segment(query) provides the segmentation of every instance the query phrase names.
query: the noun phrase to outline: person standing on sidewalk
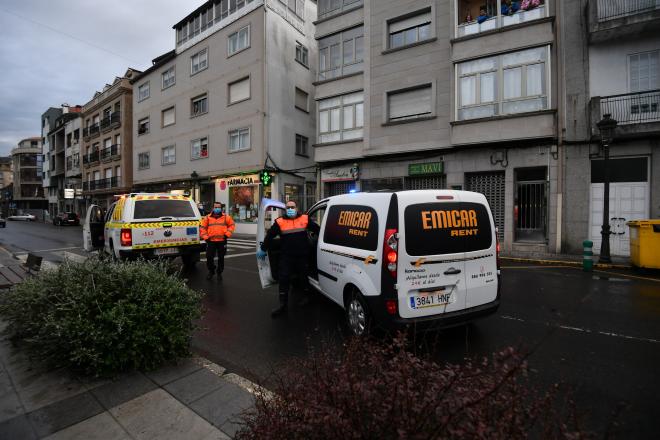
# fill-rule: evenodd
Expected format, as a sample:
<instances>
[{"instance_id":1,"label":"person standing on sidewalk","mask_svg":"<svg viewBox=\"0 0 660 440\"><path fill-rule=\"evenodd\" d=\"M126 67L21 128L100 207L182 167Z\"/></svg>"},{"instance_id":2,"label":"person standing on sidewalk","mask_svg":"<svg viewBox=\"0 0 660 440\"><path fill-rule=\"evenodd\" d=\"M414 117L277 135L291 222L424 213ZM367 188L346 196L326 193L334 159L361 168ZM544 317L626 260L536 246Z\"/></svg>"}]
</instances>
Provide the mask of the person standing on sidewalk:
<instances>
[{"instance_id":1,"label":"person standing on sidewalk","mask_svg":"<svg viewBox=\"0 0 660 440\"><path fill-rule=\"evenodd\" d=\"M214 202L212 211L209 215L202 218L200 226L200 232L201 238L205 240L207 245L206 252L208 274L206 280L211 280L216 270L214 262L216 255L218 256L218 268L217 266L218 281L222 280L222 273L224 269L224 258L226 253L226 249L227 238L230 238L235 228L235 223L233 219L224 213L224 205L219 202Z\"/></svg>"},{"instance_id":2,"label":"person standing on sidewalk","mask_svg":"<svg viewBox=\"0 0 660 440\"><path fill-rule=\"evenodd\" d=\"M261 259L266 258L268 249L273 239L279 235L281 238L279 268L279 306L271 311L271 316L276 317L287 311L288 297L291 275L296 274L299 278L305 296L300 305L305 305L308 301L308 290L307 269L309 254L308 230L319 233L319 226L315 223L310 221L307 215L299 212L295 201L287 201L286 206L286 215L276 219L273 225L269 230L260 249L257 253L257 257Z\"/></svg>"}]
</instances>

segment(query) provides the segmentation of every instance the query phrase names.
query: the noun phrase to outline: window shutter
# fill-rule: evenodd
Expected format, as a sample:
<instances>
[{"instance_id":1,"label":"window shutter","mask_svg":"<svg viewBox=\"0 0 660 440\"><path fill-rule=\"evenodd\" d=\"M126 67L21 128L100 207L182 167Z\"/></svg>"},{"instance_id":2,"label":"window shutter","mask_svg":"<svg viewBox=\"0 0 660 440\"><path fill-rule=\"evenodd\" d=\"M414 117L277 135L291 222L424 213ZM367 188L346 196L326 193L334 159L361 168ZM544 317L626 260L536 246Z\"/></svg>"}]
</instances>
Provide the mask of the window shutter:
<instances>
[{"instance_id":1,"label":"window shutter","mask_svg":"<svg viewBox=\"0 0 660 440\"><path fill-rule=\"evenodd\" d=\"M245 79L240 81L230 85L229 97L230 95L230 103L239 101L250 98L250 78Z\"/></svg>"},{"instance_id":2,"label":"window shutter","mask_svg":"<svg viewBox=\"0 0 660 440\"><path fill-rule=\"evenodd\" d=\"M390 23L389 28L389 33L395 33L400 31L406 29L419 26L423 24L431 22L431 12L429 11L418 15L394 22Z\"/></svg>"},{"instance_id":3,"label":"window shutter","mask_svg":"<svg viewBox=\"0 0 660 440\"><path fill-rule=\"evenodd\" d=\"M389 95L389 119L395 119L415 115L419 115L432 112L431 105L431 87L428 86L423 88Z\"/></svg>"}]
</instances>

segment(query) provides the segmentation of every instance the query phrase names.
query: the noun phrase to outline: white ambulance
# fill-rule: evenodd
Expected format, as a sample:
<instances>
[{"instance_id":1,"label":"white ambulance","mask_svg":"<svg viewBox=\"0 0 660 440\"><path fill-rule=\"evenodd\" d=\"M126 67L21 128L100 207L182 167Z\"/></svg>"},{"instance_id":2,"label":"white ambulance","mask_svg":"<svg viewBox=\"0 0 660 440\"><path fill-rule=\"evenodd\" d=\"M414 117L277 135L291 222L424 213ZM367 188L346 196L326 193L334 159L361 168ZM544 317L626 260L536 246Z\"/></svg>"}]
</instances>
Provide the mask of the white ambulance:
<instances>
[{"instance_id":1,"label":"white ambulance","mask_svg":"<svg viewBox=\"0 0 660 440\"><path fill-rule=\"evenodd\" d=\"M185 266L192 267L200 258L200 253L204 250L205 244L200 238L199 228L201 217L197 206L191 198L172 194L132 193L118 197L105 214L98 205L92 205L88 208L83 228L83 237L84 249L88 251L99 249L118 259L173 257L181 257Z\"/></svg>"},{"instance_id":2,"label":"white ambulance","mask_svg":"<svg viewBox=\"0 0 660 440\"><path fill-rule=\"evenodd\" d=\"M329 197L315 204L308 212L311 221L320 222L320 235L310 237L310 284L345 310L350 330L357 335L363 334L376 325L391 329L413 326L445 327L463 324L496 311L499 307L501 282L498 256L499 248L491 210L485 197L479 193L450 190L413 190L394 192L358 193ZM257 246L263 241L267 228L285 205L281 202L264 199L260 207ZM266 260L257 260L263 288L277 282L278 251L274 243Z\"/></svg>"}]
</instances>

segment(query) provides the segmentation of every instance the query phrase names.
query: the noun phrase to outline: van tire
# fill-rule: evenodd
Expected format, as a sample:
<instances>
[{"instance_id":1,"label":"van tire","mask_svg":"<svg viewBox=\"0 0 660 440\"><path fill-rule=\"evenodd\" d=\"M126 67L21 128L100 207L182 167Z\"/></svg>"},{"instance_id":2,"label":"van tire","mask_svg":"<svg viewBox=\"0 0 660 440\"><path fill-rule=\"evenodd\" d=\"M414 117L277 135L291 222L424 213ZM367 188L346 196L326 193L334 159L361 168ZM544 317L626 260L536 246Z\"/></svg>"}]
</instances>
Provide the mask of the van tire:
<instances>
[{"instance_id":1,"label":"van tire","mask_svg":"<svg viewBox=\"0 0 660 440\"><path fill-rule=\"evenodd\" d=\"M346 297L345 305L345 309L348 327L352 335L357 336L364 336L368 334L371 328L372 318L366 302L362 294L357 288L353 287Z\"/></svg>"}]
</instances>

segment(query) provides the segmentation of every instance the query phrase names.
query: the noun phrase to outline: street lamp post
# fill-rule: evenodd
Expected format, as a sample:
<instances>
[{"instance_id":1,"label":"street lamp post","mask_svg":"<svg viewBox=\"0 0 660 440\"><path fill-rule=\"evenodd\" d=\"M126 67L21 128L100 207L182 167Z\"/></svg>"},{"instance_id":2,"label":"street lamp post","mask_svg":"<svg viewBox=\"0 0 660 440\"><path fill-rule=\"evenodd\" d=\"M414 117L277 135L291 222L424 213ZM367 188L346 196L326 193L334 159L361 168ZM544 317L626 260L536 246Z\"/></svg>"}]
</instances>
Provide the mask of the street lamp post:
<instances>
[{"instance_id":1,"label":"street lamp post","mask_svg":"<svg viewBox=\"0 0 660 440\"><path fill-rule=\"evenodd\" d=\"M617 125L617 121L611 118L611 114L604 114L602 119L597 124L600 133L604 159L604 174L603 219L601 233L602 239L599 263L611 263L610 248L610 241L609 239L611 234L609 220L609 203L610 181L609 156L609 148L610 144L613 140L615 129Z\"/></svg>"}]
</instances>

